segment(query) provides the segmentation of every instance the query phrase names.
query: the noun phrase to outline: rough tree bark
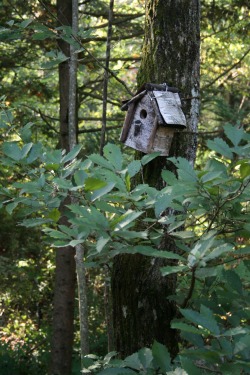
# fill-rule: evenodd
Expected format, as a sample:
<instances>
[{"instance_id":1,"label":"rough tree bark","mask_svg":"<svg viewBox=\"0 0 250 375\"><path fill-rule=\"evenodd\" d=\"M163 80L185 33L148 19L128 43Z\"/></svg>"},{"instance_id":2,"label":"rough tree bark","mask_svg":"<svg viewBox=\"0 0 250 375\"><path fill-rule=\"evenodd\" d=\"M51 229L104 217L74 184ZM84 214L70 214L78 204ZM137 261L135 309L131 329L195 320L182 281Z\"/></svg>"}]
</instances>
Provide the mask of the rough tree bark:
<instances>
[{"instance_id":1,"label":"rough tree bark","mask_svg":"<svg viewBox=\"0 0 250 375\"><path fill-rule=\"evenodd\" d=\"M171 149L170 156L182 156L194 164L196 149L196 138L199 109L199 43L200 35L199 28L200 6L199 0L146 0L145 40L144 40L142 61L138 76L138 86L146 82L161 83L165 82L180 89L183 97L183 108L187 121L187 130L182 133L175 134ZM178 351L178 334L170 328L170 322L176 315L177 309L174 303L167 299L168 296L175 294L176 281L174 277L162 278L159 268L164 264L162 260L155 260L139 255L121 255L115 259L112 278L115 342L116 349L123 356L128 355L142 347L152 345L154 339L166 345L173 358ZM144 181L158 188L164 187L161 177L162 168L171 168L165 157L160 157L149 163L143 172ZM176 252L174 243L165 235L159 248Z\"/></svg>"},{"instance_id":2,"label":"rough tree bark","mask_svg":"<svg viewBox=\"0 0 250 375\"><path fill-rule=\"evenodd\" d=\"M71 371L72 355L74 329L73 325L74 319L75 289L76 284L75 261L74 257L75 253L73 247L65 247L56 249L56 264L53 309L52 343L51 348L51 358L50 375L70 375ZM69 126L68 122L69 108L69 65L67 61L59 64L59 81L60 103L60 146L68 152L70 150L69 139ZM72 21L72 0L57 0L57 15L59 25L71 25ZM68 225L67 218L63 215L67 204L70 204L70 196L61 204L60 208L62 215L59 224ZM66 56L70 56L70 45L62 40L59 40L59 47Z\"/></svg>"}]
</instances>

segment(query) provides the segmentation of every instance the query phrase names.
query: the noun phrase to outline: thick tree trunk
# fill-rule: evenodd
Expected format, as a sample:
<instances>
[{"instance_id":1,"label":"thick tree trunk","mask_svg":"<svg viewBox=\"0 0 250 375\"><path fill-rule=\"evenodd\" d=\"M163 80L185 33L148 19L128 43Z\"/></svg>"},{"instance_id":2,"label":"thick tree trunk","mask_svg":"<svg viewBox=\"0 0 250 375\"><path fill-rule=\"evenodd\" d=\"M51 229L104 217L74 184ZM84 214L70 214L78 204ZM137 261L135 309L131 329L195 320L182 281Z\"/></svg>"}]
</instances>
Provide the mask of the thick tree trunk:
<instances>
[{"instance_id":1,"label":"thick tree trunk","mask_svg":"<svg viewBox=\"0 0 250 375\"><path fill-rule=\"evenodd\" d=\"M74 319L75 290L76 283L75 262L75 250L71 247L56 249L56 268L55 275L54 298L53 323L52 332L51 362L50 375L71 375L72 354L74 331L73 323ZM67 61L59 64L59 81L60 103L60 140L61 148L70 151L69 136L69 87L70 83L69 76L69 65ZM72 19L72 0L57 0L57 12L59 25L71 25ZM60 210L63 216L60 220L60 224L68 225L67 218L63 215L67 204L71 203L70 196L61 205ZM70 45L61 39L58 46L66 56L70 56Z\"/></svg>"},{"instance_id":2,"label":"thick tree trunk","mask_svg":"<svg viewBox=\"0 0 250 375\"><path fill-rule=\"evenodd\" d=\"M187 131L175 134L171 150L171 156L182 156L194 164L196 149L196 137L199 109L199 13L200 7L199 0L146 0L146 13L145 36L141 66L138 76L139 87L145 82L160 83L167 83L180 89L183 97L183 108L187 121ZM159 268L163 265L163 261L150 259L139 255L122 255L115 258L112 281L114 316L115 344L117 350L124 357L144 346L150 346L155 339L167 346L173 358L178 351L178 334L170 328L170 322L176 316L177 310L175 304L168 300L168 296L175 294L176 277L162 278ZM147 165L143 172L144 176L144 181L158 188L163 188L161 173L163 168L169 168L169 164L165 157L159 157ZM171 251L176 251L175 244L165 234L159 249L165 249Z\"/></svg>"}]
</instances>

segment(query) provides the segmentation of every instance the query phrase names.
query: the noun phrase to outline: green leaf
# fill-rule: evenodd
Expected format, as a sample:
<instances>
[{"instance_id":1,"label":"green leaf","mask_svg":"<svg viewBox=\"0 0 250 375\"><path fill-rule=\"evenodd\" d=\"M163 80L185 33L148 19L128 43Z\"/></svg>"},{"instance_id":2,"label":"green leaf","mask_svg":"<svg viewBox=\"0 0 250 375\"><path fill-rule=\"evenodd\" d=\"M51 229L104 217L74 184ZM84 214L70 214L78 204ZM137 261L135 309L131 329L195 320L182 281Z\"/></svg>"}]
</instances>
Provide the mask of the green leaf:
<instances>
[{"instance_id":1,"label":"green leaf","mask_svg":"<svg viewBox=\"0 0 250 375\"><path fill-rule=\"evenodd\" d=\"M237 146L243 138L244 134L244 130L245 129L234 126L230 125L232 124L228 124L224 126L224 131L228 139L232 142L234 146Z\"/></svg>"},{"instance_id":2,"label":"green leaf","mask_svg":"<svg viewBox=\"0 0 250 375\"><path fill-rule=\"evenodd\" d=\"M250 163L242 163L240 166L240 173L242 179L243 177L243 179L250 176Z\"/></svg>"},{"instance_id":3,"label":"green leaf","mask_svg":"<svg viewBox=\"0 0 250 375\"><path fill-rule=\"evenodd\" d=\"M95 191L91 196L91 201L93 202L97 199L98 199L103 196L110 192L114 187L116 184L113 182L108 183L107 185L100 189L96 190Z\"/></svg>"},{"instance_id":4,"label":"green leaf","mask_svg":"<svg viewBox=\"0 0 250 375\"><path fill-rule=\"evenodd\" d=\"M197 181L197 177L196 173L193 168L193 167L188 160L184 158L179 157L177 158L171 158L167 159L169 160L174 163L174 164L178 169L178 174L179 180L183 180L182 181L195 183Z\"/></svg>"},{"instance_id":5,"label":"green leaf","mask_svg":"<svg viewBox=\"0 0 250 375\"><path fill-rule=\"evenodd\" d=\"M216 179L222 175L222 171L211 171L213 172L209 172L205 174L201 177L201 181L204 183L211 181L215 179Z\"/></svg>"},{"instance_id":6,"label":"green leaf","mask_svg":"<svg viewBox=\"0 0 250 375\"><path fill-rule=\"evenodd\" d=\"M20 131L20 135L21 139L25 142L30 142L32 133L30 129L31 129L31 127L35 124L30 122L28 123L23 127L22 127Z\"/></svg>"},{"instance_id":7,"label":"green leaf","mask_svg":"<svg viewBox=\"0 0 250 375\"><path fill-rule=\"evenodd\" d=\"M79 170L75 172L73 176L74 182L77 186L79 188L84 186L85 181L88 176L86 172L82 170Z\"/></svg>"},{"instance_id":8,"label":"green leaf","mask_svg":"<svg viewBox=\"0 0 250 375\"><path fill-rule=\"evenodd\" d=\"M100 166L105 168L106 169L110 169L108 170L114 171L114 167L104 158L98 154L93 154L88 157L93 163L94 163Z\"/></svg>"},{"instance_id":9,"label":"green leaf","mask_svg":"<svg viewBox=\"0 0 250 375\"><path fill-rule=\"evenodd\" d=\"M128 166L127 168L129 176L132 178L133 177L140 171L141 167L141 162L138 160L133 160Z\"/></svg>"},{"instance_id":10,"label":"green leaf","mask_svg":"<svg viewBox=\"0 0 250 375\"><path fill-rule=\"evenodd\" d=\"M156 341L154 341L152 348L152 354L154 359L159 366L163 372L164 373L171 370L171 360L170 355L166 347Z\"/></svg>"},{"instance_id":11,"label":"green leaf","mask_svg":"<svg viewBox=\"0 0 250 375\"><path fill-rule=\"evenodd\" d=\"M69 235L60 231L48 228L44 228L46 229L42 230L46 233L48 233L50 237L57 239L69 239Z\"/></svg>"},{"instance_id":12,"label":"green leaf","mask_svg":"<svg viewBox=\"0 0 250 375\"><path fill-rule=\"evenodd\" d=\"M210 149L222 155L231 160L233 158L233 154L230 148L226 142L223 139L219 138L215 138L214 140L208 140L207 144Z\"/></svg>"},{"instance_id":13,"label":"green leaf","mask_svg":"<svg viewBox=\"0 0 250 375\"><path fill-rule=\"evenodd\" d=\"M75 247L76 246L83 243L85 240L84 239L80 239L78 240L72 240L69 242L69 246Z\"/></svg>"},{"instance_id":14,"label":"green leaf","mask_svg":"<svg viewBox=\"0 0 250 375\"><path fill-rule=\"evenodd\" d=\"M155 206L155 213L156 217L158 217L168 208L169 208L173 198L170 190L166 192L160 192L157 196Z\"/></svg>"},{"instance_id":15,"label":"green leaf","mask_svg":"<svg viewBox=\"0 0 250 375\"><path fill-rule=\"evenodd\" d=\"M31 149L33 145L32 143L27 143L29 144L25 144L23 148L21 150L21 159L25 158Z\"/></svg>"},{"instance_id":16,"label":"green leaf","mask_svg":"<svg viewBox=\"0 0 250 375\"><path fill-rule=\"evenodd\" d=\"M193 326L182 322L172 322L171 324L171 328L180 330L186 332L190 333L195 334L201 335L204 331Z\"/></svg>"},{"instance_id":17,"label":"green leaf","mask_svg":"<svg viewBox=\"0 0 250 375\"><path fill-rule=\"evenodd\" d=\"M107 238L101 237L100 237L97 242L96 247L98 253L100 253L103 249L106 244L110 241L110 237L105 237Z\"/></svg>"},{"instance_id":18,"label":"green leaf","mask_svg":"<svg viewBox=\"0 0 250 375\"><path fill-rule=\"evenodd\" d=\"M231 270L223 270L222 275L223 280L227 285L228 286L239 293L240 294L242 294L243 290L243 288L241 280L239 276L235 271Z\"/></svg>"},{"instance_id":19,"label":"green leaf","mask_svg":"<svg viewBox=\"0 0 250 375\"><path fill-rule=\"evenodd\" d=\"M106 182L96 178L92 177L88 177L85 181L85 190L88 191L94 191L102 188L106 186L107 184Z\"/></svg>"},{"instance_id":20,"label":"green leaf","mask_svg":"<svg viewBox=\"0 0 250 375\"><path fill-rule=\"evenodd\" d=\"M29 228L42 225L45 224L51 223L51 221L50 219L40 218L34 218L30 219L26 219L22 221L19 225L24 226L28 228L29 226Z\"/></svg>"},{"instance_id":21,"label":"green leaf","mask_svg":"<svg viewBox=\"0 0 250 375\"><path fill-rule=\"evenodd\" d=\"M196 311L189 309L180 309L180 311L185 318L190 321L194 324L196 325L200 325L208 330L213 334L215 335L219 335L220 331L217 323L213 315L213 312L205 306L201 305L201 311L200 313Z\"/></svg>"},{"instance_id":22,"label":"green leaf","mask_svg":"<svg viewBox=\"0 0 250 375\"><path fill-rule=\"evenodd\" d=\"M25 28L34 21L32 20L34 19L27 19L23 21L19 24L19 27L24 28Z\"/></svg>"},{"instance_id":23,"label":"green leaf","mask_svg":"<svg viewBox=\"0 0 250 375\"><path fill-rule=\"evenodd\" d=\"M61 215L60 211L56 208L53 209L49 212L48 217L55 222L56 222L60 219Z\"/></svg>"},{"instance_id":24,"label":"green leaf","mask_svg":"<svg viewBox=\"0 0 250 375\"><path fill-rule=\"evenodd\" d=\"M143 348L138 351L138 357L144 369L148 369L150 366L152 362L153 358L152 351L148 348Z\"/></svg>"},{"instance_id":25,"label":"green leaf","mask_svg":"<svg viewBox=\"0 0 250 375\"><path fill-rule=\"evenodd\" d=\"M143 156L141 160L141 163L143 166L147 164L153 160L157 157L161 155L161 153L159 152L153 152L155 153L148 154Z\"/></svg>"},{"instance_id":26,"label":"green leaf","mask_svg":"<svg viewBox=\"0 0 250 375\"><path fill-rule=\"evenodd\" d=\"M178 180L176 176L173 172L167 170L163 170L162 173L162 179L163 177L164 181L166 181L168 185L175 185L178 181Z\"/></svg>"},{"instance_id":27,"label":"green leaf","mask_svg":"<svg viewBox=\"0 0 250 375\"><path fill-rule=\"evenodd\" d=\"M124 362L125 366L126 366L139 371L142 367L141 363L138 356L138 353L135 353L125 358Z\"/></svg>"},{"instance_id":28,"label":"green leaf","mask_svg":"<svg viewBox=\"0 0 250 375\"><path fill-rule=\"evenodd\" d=\"M17 143L18 142L5 142L2 147L4 154L12 159L16 161L18 161L21 159L22 155L21 151Z\"/></svg>"},{"instance_id":29,"label":"green leaf","mask_svg":"<svg viewBox=\"0 0 250 375\"><path fill-rule=\"evenodd\" d=\"M182 271L187 271L188 269L188 267L183 265L179 265L181 266L169 266L161 267L161 269L160 269L163 276L165 276L175 273L184 272Z\"/></svg>"},{"instance_id":30,"label":"green leaf","mask_svg":"<svg viewBox=\"0 0 250 375\"><path fill-rule=\"evenodd\" d=\"M123 157L121 151L121 150L118 146L114 144L109 143L104 147L103 152L105 157L111 164L115 169L116 170L120 171L122 169Z\"/></svg>"},{"instance_id":31,"label":"green leaf","mask_svg":"<svg viewBox=\"0 0 250 375\"><path fill-rule=\"evenodd\" d=\"M138 372L136 372L130 369L122 368L107 368L103 370L102 371L97 373L97 375L138 375Z\"/></svg>"},{"instance_id":32,"label":"green leaf","mask_svg":"<svg viewBox=\"0 0 250 375\"><path fill-rule=\"evenodd\" d=\"M118 218L114 219L111 223L111 225L113 228L114 232L117 231L118 231L126 227L134 221L140 216L144 213L131 210L128 210L127 212L122 215Z\"/></svg>"},{"instance_id":33,"label":"green leaf","mask_svg":"<svg viewBox=\"0 0 250 375\"><path fill-rule=\"evenodd\" d=\"M73 160L74 159L75 159L80 152L82 148L83 147L79 144L77 145L68 153L63 157L61 161L62 163L66 163Z\"/></svg>"}]
</instances>

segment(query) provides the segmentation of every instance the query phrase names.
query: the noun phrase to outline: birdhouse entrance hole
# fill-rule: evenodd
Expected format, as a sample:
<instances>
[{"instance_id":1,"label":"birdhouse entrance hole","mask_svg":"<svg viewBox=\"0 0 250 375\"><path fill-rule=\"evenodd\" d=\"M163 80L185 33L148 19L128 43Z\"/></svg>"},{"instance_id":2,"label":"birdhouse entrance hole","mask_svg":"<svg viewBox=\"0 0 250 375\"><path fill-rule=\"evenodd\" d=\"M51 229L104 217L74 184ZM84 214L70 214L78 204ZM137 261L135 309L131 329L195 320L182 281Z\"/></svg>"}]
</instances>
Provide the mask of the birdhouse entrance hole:
<instances>
[{"instance_id":1,"label":"birdhouse entrance hole","mask_svg":"<svg viewBox=\"0 0 250 375\"><path fill-rule=\"evenodd\" d=\"M147 115L147 111L144 109L143 108L140 112L140 118L142 119L146 119Z\"/></svg>"}]
</instances>

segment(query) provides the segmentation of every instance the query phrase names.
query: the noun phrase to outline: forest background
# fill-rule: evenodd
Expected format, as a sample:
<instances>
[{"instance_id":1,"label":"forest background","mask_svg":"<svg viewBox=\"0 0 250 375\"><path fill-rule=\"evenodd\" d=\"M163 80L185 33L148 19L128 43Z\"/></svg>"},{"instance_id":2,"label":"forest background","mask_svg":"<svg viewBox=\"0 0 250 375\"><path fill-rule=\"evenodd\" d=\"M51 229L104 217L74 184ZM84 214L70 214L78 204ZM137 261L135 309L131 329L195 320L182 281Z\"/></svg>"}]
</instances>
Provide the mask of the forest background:
<instances>
[{"instance_id":1,"label":"forest background","mask_svg":"<svg viewBox=\"0 0 250 375\"><path fill-rule=\"evenodd\" d=\"M50 347L53 340L52 320L55 268L55 248L51 245L62 246L83 244L78 233L69 232L59 235L57 224L62 226L60 206L34 204L42 199L36 195L40 183L41 191L49 173L53 178L46 196L65 198L65 192L74 191L65 181L73 176L75 186L85 186L86 192L96 192L96 200L112 192L114 185L99 185L104 177L90 165L90 161L108 168L105 160L116 169L120 163L131 177L140 172L141 165L133 164L133 152L122 146L120 152L117 147L124 116L120 109L122 100L128 99L137 89L136 79L141 60L145 13L144 1L114 1L112 35L108 34L111 2L94 0L79 2L79 29L77 33L81 45L72 43L72 29L62 17L61 8L73 5L68 1L36 1L31 4L21 1L3 0L1 10L1 59L0 63L1 97L1 228L0 232L1 312L0 374L47 374L50 361ZM237 253L226 247L226 255L218 243L211 245L211 237L203 238L203 259L212 249L221 249L202 263L214 262L207 272L197 276L196 288L183 306L183 316L187 321L175 322L174 327L182 331L182 350L192 347L199 348L192 360L202 357L204 362L198 364L204 373L232 373L225 365L235 366L235 373L249 373L249 298L249 197L249 126L249 5L247 1L202 0L201 5L201 82L200 97L201 105L195 175L191 181L178 174L183 187L190 183L189 194L198 195L197 178L205 184L215 184L203 187L213 202L218 201L211 210L191 205L185 229L173 236L182 242L182 248L196 244L203 227L217 230L216 241L222 240L218 233ZM110 267L113 255L106 255L106 239L102 242L87 238L90 243L84 268L88 300L89 353L97 355L83 364L89 373L99 371L101 366L108 368L111 355L103 362L98 359L113 349L110 310ZM77 49L77 113L76 141L82 149L65 145L63 114L60 92L65 88L60 86L59 77L68 60L65 44ZM114 365L125 367L127 372L105 372L110 373L159 373L153 367L151 357L160 362L161 374L181 367L188 372L187 353L178 359L175 365L162 361L167 355L163 348L155 344L151 352L142 352L149 363L143 367L141 356ZM177 302L180 306L190 290L193 268L181 259L175 271L180 277ZM74 312L74 337L72 374L79 373L81 365L79 352L80 342L79 314L77 307ZM140 216L136 213L124 227L125 246L135 246L133 235L127 233ZM140 206L141 211L154 208L156 215L150 224L153 228L162 213L157 205L156 192L151 192L156 202L149 207ZM227 169L222 171L207 165L207 160L216 160ZM199 296L207 293L215 298L202 308L204 301ZM39 173L39 182L33 180L35 168L44 168L43 177ZM172 232L183 225L183 217L172 223ZM86 161L84 165L74 164L76 155ZM38 156L43 159L39 167L32 164ZM166 175L176 189L181 189L175 180ZM70 152L69 157L61 154L60 146ZM66 162L71 162L72 170L65 173ZM184 207L188 197L179 197L179 210L181 199ZM88 169L90 176L86 185L84 172ZM224 310L215 310L215 304L225 306ZM179 170L188 170L183 160ZM90 157L101 152L103 159ZM34 160L28 161L32 147ZM98 247L98 257L90 246ZM78 306L78 296L75 290L75 305ZM104 141L110 145L103 152ZM220 353L218 358L212 354L213 350ZM96 212L102 212L103 206L98 206ZM108 91L104 92L108 76ZM151 161L143 158L142 165ZM124 175L124 183L128 183L128 178ZM172 273L165 268L165 275ZM101 221L99 216L92 221ZM155 256L153 249L149 255Z\"/></svg>"}]
</instances>

